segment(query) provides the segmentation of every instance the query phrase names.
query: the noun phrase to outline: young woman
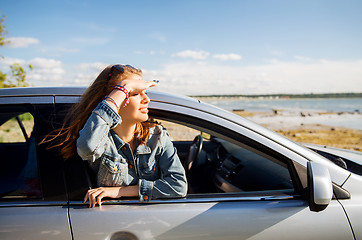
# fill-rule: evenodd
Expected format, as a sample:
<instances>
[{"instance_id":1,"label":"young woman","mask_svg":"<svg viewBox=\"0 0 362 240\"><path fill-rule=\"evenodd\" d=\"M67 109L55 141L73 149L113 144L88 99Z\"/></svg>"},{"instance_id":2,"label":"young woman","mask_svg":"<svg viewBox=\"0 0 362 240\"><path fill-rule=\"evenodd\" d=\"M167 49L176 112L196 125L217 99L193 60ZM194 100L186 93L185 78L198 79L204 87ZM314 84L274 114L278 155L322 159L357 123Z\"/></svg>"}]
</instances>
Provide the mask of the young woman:
<instances>
[{"instance_id":1,"label":"young woman","mask_svg":"<svg viewBox=\"0 0 362 240\"><path fill-rule=\"evenodd\" d=\"M158 125L153 125L147 121L148 117L148 105L150 101L146 93L146 89L156 86L158 82L142 80L142 71L128 65L113 65L104 69L89 88L84 93L79 104L73 109L69 128L62 134L65 140L61 146L61 151L64 157L68 158L78 153L81 158L89 162L91 168L97 175L97 188L89 190L84 198L85 202L89 201L89 206L94 207L101 204L103 198L107 197L114 198L139 196L140 200L147 202L154 198L169 198L185 196L187 191L187 182L184 170L173 145L165 129Z\"/></svg>"}]
</instances>

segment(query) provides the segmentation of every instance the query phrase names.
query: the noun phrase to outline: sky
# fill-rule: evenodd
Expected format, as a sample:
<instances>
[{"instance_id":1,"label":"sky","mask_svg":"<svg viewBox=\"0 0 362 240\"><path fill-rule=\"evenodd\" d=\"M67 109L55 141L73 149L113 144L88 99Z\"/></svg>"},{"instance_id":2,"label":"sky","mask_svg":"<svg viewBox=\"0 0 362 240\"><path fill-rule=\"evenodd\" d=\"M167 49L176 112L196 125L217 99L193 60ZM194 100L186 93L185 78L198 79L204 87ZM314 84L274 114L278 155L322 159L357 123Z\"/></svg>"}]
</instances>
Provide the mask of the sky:
<instances>
[{"instance_id":1,"label":"sky","mask_svg":"<svg viewBox=\"0 0 362 240\"><path fill-rule=\"evenodd\" d=\"M235 94L319 93L362 92L362 1L358 0L221 0L174 0L136 0L132 1L114 0L82 0L78 1L62 0L53 1L45 0L0 0L0 14L6 16L4 24L8 32L6 36L10 43L0 48L0 69L5 72L9 72L9 65L16 62L26 66L30 64L34 67L27 75L27 81L33 86L39 87L60 86L88 86L105 67L112 64L129 64L141 69L145 80L159 79L160 85L153 90L185 95Z\"/></svg>"}]
</instances>

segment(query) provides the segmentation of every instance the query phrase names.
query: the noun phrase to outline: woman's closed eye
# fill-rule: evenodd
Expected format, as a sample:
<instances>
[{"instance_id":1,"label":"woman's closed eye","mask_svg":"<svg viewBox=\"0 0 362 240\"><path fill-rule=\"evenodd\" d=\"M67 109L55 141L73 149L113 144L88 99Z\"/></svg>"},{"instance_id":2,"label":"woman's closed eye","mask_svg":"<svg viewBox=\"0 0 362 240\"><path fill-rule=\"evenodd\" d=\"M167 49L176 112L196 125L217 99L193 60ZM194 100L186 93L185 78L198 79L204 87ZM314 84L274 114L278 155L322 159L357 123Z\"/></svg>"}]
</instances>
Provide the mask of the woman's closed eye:
<instances>
[{"instance_id":1,"label":"woman's closed eye","mask_svg":"<svg viewBox=\"0 0 362 240\"><path fill-rule=\"evenodd\" d=\"M129 96L131 97L140 95L141 94L147 95L147 93L145 90L141 92L132 92L134 93L131 92Z\"/></svg>"}]
</instances>

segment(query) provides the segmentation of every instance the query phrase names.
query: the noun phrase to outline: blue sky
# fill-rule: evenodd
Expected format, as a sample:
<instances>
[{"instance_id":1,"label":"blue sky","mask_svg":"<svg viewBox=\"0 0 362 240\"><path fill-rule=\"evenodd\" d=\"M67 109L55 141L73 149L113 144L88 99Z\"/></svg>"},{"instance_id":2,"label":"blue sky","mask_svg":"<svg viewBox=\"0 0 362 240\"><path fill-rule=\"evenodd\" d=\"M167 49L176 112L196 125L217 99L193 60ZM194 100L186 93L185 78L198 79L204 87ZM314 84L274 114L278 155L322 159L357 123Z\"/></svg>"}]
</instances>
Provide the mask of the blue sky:
<instances>
[{"instance_id":1,"label":"blue sky","mask_svg":"<svg viewBox=\"0 0 362 240\"><path fill-rule=\"evenodd\" d=\"M164 1L71 1L67 0L49 1L2 0L0 10L2 15L6 15L5 23L11 43L0 49L4 58L0 62L0 67L4 72L11 63L31 64L35 67L28 75L28 82L35 86L88 86L105 66L116 63L130 64L143 69L145 79L160 79L158 90L189 95L222 94L300 93L349 92L362 92L362 1L311 0L299 1L275 0L233 1L229 0L217 1L210 0Z\"/></svg>"}]
</instances>

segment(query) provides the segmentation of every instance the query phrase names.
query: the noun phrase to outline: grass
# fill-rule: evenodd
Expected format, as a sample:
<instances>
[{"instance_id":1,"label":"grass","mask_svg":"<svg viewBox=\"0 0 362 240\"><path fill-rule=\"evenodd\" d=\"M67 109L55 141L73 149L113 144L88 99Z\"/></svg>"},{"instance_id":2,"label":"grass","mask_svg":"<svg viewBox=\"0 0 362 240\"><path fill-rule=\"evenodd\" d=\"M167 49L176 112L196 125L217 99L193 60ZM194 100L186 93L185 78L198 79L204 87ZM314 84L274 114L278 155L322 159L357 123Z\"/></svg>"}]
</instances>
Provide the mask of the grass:
<instances>
[{"instance_id":1,"label":"grass","mask_svg":"<svg viewBox=\"0 0 362 240\"><path fill-rule=\"evenodd\" d=\"M0 127L0 143L21 142L25 142L26 140L16 119L12 118L2 125ZM26 114L21 114L19 117L23 124L28 136L30 136L34 126L34 121L33 116L29 113L24 113Z\"/></svg>"}]
</instances>

